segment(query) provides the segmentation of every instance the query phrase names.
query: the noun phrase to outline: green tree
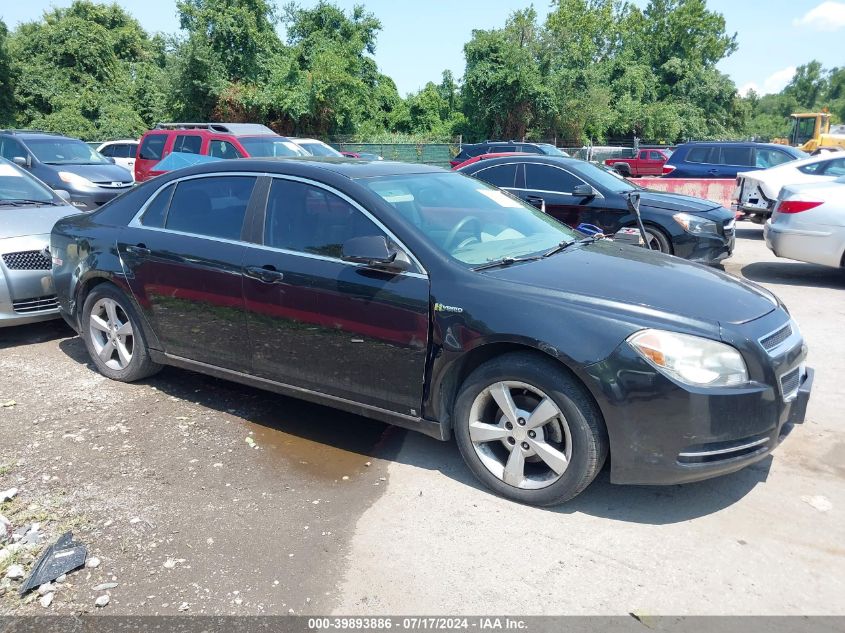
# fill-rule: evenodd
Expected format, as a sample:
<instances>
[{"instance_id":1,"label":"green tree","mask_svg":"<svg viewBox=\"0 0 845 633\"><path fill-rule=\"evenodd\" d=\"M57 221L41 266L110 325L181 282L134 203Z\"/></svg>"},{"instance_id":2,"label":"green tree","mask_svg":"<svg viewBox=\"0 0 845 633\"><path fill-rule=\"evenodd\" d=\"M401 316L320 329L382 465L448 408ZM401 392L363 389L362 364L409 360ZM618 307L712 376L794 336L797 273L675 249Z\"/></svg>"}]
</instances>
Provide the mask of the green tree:
<instances>
[{"instance_id":1,"label":"green tree","mask_svg":"<svg viewBox=\"0 0 845 633\"><path fill-rule=\"evenodd\" d=\"M14 120L15 109L14 98L14 85L12 71L12 60L7 45L8 31L5 23L0 18L0 126L5 125L10 125Z\"/></svg>"}]
</instances>

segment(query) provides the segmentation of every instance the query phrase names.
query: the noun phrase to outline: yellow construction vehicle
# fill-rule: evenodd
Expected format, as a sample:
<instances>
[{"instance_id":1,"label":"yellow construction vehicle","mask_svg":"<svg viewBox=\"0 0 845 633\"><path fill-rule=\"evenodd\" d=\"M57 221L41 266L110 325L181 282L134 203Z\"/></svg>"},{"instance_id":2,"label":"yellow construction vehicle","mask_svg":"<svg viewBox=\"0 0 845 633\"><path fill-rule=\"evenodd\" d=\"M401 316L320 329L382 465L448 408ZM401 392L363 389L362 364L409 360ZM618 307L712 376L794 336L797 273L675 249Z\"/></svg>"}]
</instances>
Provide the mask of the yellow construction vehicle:
<instances>
[{"instance_id":1,"label":"yellow construction vehicle","mask_svg":"<svg viewBox=\"0 0 845 633\"><path fill-rule=\"evenodd\" d=\"M845 131L836 130L832 134L830 128L830 113L826 107L821 112L813 113L795 113L791 114L792 126L788 139L777 139L773 142L795 146L804 151L812 153L820 149L845 148Z\"/></svg>"}]
</instances>

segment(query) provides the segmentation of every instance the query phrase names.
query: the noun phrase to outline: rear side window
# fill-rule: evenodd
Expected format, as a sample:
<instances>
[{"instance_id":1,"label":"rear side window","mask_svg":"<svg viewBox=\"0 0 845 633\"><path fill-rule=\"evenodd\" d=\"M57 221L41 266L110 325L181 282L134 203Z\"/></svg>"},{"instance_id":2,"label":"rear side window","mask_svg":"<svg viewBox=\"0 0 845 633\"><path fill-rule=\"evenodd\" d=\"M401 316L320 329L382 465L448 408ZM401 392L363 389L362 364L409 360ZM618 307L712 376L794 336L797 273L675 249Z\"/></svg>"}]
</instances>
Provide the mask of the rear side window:
<instances>
[{"instance_id":1,"label":"rear side window","mask_svg":"<svg viewBox=\"0 0 845 633\"><path fill-rule=\"evenodd\" d=\"M200 154L202 143L202 137L195 135L178 135L174 141L173 152Z\"/></svg>"},{"instance_id":2,"label":"rear side window","mask_svg":"<svg viewBox=\"0 0 845 633\"><path fill-rule=\"evenodd\" d=\"M167 138L165 134L155 134L151 135L147 135L142 142L139 153L139 158L145 160L161 160L166 142Z\"/></svg>"},{"instance_id":3,"label":"rear side window","mask_svg":"<svg viewBox=\"0 0 845 633\"><path fill-rule=\"evenodd\" d=\"M774 149L758 148L756 151L756 159L755 163L758 168L769 168L794 160L793 157L783 152Z\"/></svg>"},{"instance_id":4,"label":"rear side window","mask_svg":"<svg viewBox=\"0 0 845 633\"><path fill-rule=\"evenodd\" d=\"M755 162L753 157L754 151L752 147L730 146L723 146L721 150L721 164L736 166L754 166Z\"/></svg>"},{"instance_id":5,"label":"rear side window","mask_svg":"<svg viewBox=\"0 0 845 633\"><path fill-rule=\"evenodd\" d=\"M663 160L663 158L662 154L656 151L653 151L649 152L649 159L652 160Z\"/></svg>"},{"instance_id":6,"label":"rear side window","mask_svg":"<svg viewBox=\"0 0 845 633\"><path fill-rule=\"evenodd\" d=\"M839 158L827 162L822 175L838 177L845 175L845 158Z\"/></svg>"},{"instance_id":7,"label":"rear side window","mask_svg":"<svg viewBox=\"0 0 845 633\"><path fill-rule=\"evenodd\" d=\"M173 230L200 235L235 240L239 240L248 204L256 179L250 176L214 176L216 177L197 178L180 182L176 186L166 218L166 228Z\"/></svg>"},{"instance_id":8,"label":"rear side window","mask_svg":"<svg viewBox=\"0 0 845 633\"><path fill-rule=\"evenodd\" d=\"M693 163L713 163L718 162L714 159L718 154L718 148L705 146L705 147L698 146L690 149L686 158L686 162Z\"/></svg>"},{"instance_id":9,"label":"rear side window","mask_svg":"<svg viewBox=\"0 0 845 633\"><path fill-rule=\"evenodd\" d=\"M482 169L472 174L475 177L498 187L511 188L515 187L517 165L499 165Z\"/></svg>"},{"instance_id":10,"label":"rear side window","mask_svg":"<svg viewBox=\"0 0 845 633\"><path fill-rule=\"evenodd\" d=\"M343 242L356 237L384 235L383 231L359 210L337 195L318 187L305 183L274 178L268 198L264 234L264 243L269 246L300 252L340 258Z\"/></svg>"},{"instance_id":11,"label":"rear side window","mask_svg":"<svg viewBox=\"0 0 845 633\"><path fill-rule=\"evenodd\" d=\"M140 223L144 226L148 227L161 228L164 226L164 221L166 214L175 186L171 184L157 194L150 203L141 218Z\"/></svg>"},{"instance_id":12,"label":"rear side window","mask_svg":"<svg viewBox=\"0 0 845 633\"><path fill-rule=\"evenodd\" d=\"M526 164L526 188L532 190L537 190L566 193L571 193L576 185L583 184L583 181L566 171L545 165L533 164Z\"/></svg>"},{"instance_id":13,"label":"rear side window","mask_svg":"<svg viewBox=\"0 0 845 633\"><path fill-rule=\"evenodd\" d=\"M117 146L111 145L105 147L99 151L100 154L107 157L114 157Z\"/></svg>"},{"instance_id":14,"label":"rear side window","mask_svg":"<svg viewBox=\"0 0 845 633\"><path fill-rule=\"evenodd\" d=\"M538 147L533 145L524 145L516 147L516 151L519 151L527 153L538 154L543 154L542 150ZM510 151L508 150L502 150L505 151Z\"/></svg>"}]
</instances>

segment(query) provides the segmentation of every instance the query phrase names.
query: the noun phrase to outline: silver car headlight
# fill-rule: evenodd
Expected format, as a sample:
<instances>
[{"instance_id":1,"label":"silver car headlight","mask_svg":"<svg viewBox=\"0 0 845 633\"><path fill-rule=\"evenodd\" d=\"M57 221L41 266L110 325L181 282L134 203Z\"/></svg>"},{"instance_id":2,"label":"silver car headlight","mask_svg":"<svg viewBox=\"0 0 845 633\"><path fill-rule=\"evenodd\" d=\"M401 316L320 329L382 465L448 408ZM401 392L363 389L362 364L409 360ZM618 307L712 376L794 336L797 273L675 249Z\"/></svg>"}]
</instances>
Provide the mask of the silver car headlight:
<instances>
[{"instance_id":1,"label":"silver car headlight","mask_svg":"<svg viewBox=\"0 0 845 633\"><path fill-rule=\"evenodd\" d=\"M686 231L693 234L701 234L708 233L717 234L717 224L713 221L690 214L686 213L677 213L672 216L675 221Z\"/></svg>"},{"instance_id":2,"label":"silver car headlight","mask_svg":"<svg viewBox=\"0 0 845 633\"><path fill-rule=\"evenodd\" d=\"M734 348L723 343L696 336L655 329L645 329L632 335L626 340L647 362L666 375L680 382L693 386L728 386L742 384L748 382L748 371L742 355Z\"/></svg>"}]
</instances>

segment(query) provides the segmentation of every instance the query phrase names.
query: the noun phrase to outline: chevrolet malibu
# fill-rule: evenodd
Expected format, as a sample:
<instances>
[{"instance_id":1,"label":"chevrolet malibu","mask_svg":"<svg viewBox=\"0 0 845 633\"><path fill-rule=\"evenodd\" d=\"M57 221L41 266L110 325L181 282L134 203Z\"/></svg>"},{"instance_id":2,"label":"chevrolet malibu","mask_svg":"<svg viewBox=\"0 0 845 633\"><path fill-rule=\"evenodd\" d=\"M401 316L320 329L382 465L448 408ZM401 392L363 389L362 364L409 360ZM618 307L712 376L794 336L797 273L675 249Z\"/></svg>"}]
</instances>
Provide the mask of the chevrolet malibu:
<instances>
[{"instance_id":1,"label":"chevrolet malibu","mask_svg":"<svg viewBox=\"0 0 845 633\"><path fill-rule=\"evenodd\" d=\"M804 416L813 375L805 364L806 348L797 325L775 295L713 269L663 254L581 235L520 200L478 180L429 166L336 159L256 160L220 161L170 173L140 186L93 213L59 221L52 234L53 273L62 315L80 334L97 369L108 378L129 382L148 377L165 365L181 367L368 416L445 440L454 437L470 470L492 491L521 502L547 506L573 498L589 485L610 455L610 477L614 483L665 484L692 481L736 471L767 456Z\"/></svg>"}]
</instances>

